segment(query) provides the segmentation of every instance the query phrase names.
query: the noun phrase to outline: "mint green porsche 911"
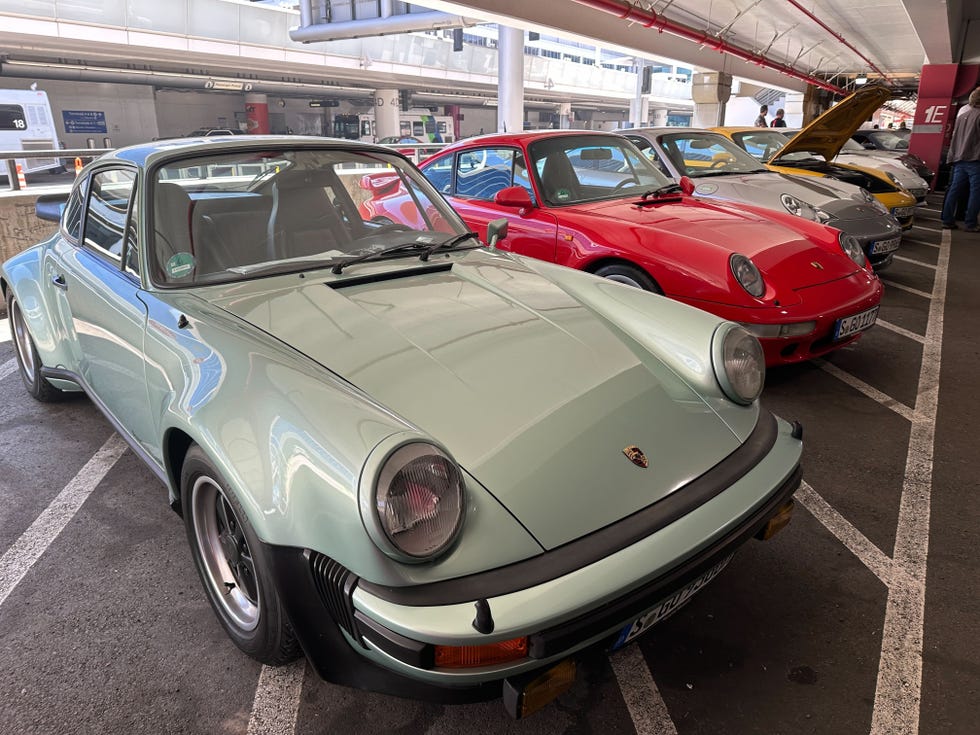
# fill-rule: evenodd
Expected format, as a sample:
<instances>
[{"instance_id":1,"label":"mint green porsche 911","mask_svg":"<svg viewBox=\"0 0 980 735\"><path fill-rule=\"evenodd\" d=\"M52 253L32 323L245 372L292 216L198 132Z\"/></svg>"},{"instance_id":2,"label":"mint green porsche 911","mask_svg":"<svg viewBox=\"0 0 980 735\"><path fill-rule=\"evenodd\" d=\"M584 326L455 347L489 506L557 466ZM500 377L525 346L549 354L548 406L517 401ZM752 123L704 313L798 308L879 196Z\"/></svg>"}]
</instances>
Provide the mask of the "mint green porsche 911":
<instances>
[{"instance_id":1,"label":"mint green porsche 911","mask_svg":"<svg viewBox=\"0 0 980 735\"><path fill-rule=\"evenodd\" d=\"M764 379L763 355L757 340L738 325L650 293L585 273L495 250L507 223L494 223L485 247L404 156L383 147L315 138L237 137L158 142L119 150L87 165L68 196L39 199L38 216L60 222L52 237L4 263L0 277L23 381L32 397L47 402L83 390L168 489L171 506L181 515L205 593L231 640L248 655L273 666L305 654L322 678L408 697L466 701L502 696L511 714L521 717L557 696L574 678L576 653L595 645L621 647L677 609L723 570L735 551L752 537L767 538L788 522L799 481L802 427L777 419L758 403ZM359 215L362 178L383 172L399 177L418 229Z\"/></svg>"}]
</instances>

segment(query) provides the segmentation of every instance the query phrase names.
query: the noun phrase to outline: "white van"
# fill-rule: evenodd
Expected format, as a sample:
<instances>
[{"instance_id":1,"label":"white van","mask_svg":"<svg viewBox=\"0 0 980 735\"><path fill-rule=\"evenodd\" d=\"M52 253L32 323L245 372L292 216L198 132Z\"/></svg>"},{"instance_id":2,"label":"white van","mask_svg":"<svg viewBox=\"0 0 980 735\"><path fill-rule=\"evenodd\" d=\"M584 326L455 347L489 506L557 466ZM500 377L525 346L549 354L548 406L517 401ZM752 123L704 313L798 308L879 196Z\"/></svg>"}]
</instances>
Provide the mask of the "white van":
<instances>
[{"instance_id":1,"label":"white van","mask_svg":"<svg viewBox=\"0 0 980 735\"><path fill-rule=\"evenodd\" d=\"M0 89L0 150L9 151L53 150L59 148L58 138L47 95L44 91ZM27 158L15 160L21 165L23 173L30 173L59 168L61 164L57 158ZM6 167L0 167L0 175L6 175Z\"/></svg>"}]
</instances>

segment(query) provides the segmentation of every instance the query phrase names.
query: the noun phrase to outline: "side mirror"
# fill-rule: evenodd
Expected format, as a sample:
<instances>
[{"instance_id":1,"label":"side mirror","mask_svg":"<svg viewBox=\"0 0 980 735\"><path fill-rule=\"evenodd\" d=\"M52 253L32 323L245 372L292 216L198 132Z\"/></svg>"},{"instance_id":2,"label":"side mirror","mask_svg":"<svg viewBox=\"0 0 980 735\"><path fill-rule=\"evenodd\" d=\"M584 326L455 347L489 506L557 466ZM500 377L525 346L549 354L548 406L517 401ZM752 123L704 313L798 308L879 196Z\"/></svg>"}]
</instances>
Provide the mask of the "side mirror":
<instances>
[{"instance_id":1,"label":"side mirror","mask_svg":"<svg viewBox=\"0 0 980 735\"><path fill-rule=\"evenodd\" d=\"M512 186L499 190L494 197L494 201L497 205L525 209L530 208L534 206L530 196L526 189L520 186Z\"/></svg>"},{"instance_id":2,"label":"side mirror","mask_svg":"<svg viewBox=\"0 0 980 735\"><path fill-rule=\"evenodd\" d=\"M68 194L60 194L39 195L35 205L35 213L38 218L45 221L60 222L61 217L67 202Z\"/></svg>"},{"instance_id":3,"label":"side mirror","mask_svg":"<svg viewBox=\"0 0 980 735\"><path fill-rule=\"evenodd\" d=\"M681 189L684 194L689 196L693 194L695 190L695 185L693 181L687 176L682 176L678 182Z\"/></svg>"},{"instance_id":4,"label":"side mirror","mask_svg":"<svg viewBox=\"0 0 980 735\"><path fill-rule=\"evenodd\" d=\"M488 223L487 232L487 245L492 249L496 248L497 243L503 240L507 237L508 224L508 220L504 218L499 218Z\"/></svg>"}]
</instances>

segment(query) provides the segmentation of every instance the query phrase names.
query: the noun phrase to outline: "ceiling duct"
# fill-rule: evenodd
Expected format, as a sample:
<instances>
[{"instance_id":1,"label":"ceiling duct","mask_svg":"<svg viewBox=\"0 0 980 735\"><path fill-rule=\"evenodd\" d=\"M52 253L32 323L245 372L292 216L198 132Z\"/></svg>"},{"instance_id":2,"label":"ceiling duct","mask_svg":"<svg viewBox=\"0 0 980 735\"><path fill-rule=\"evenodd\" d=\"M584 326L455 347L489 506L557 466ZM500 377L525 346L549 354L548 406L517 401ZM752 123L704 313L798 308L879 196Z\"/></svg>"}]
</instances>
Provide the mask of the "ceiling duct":
<instances>
[{"instance_id":1,"label":"ceiling duct","mask_svg":"<svg viewBox=\"0 0 980 735\"><path fill-rule=\"evenodd\" d=\"M375 17L363 19L316 23L312 22L314 16L312 0L300 0L300 17L302 25L289 31L290 38L295 42L308 43L416 32L438 30L477 25L483 21L454 14L435 11L413 13L393 14L391 2L382 1L379 6L379 17ZM328 1L324 9L326 17L331 17L331 5Z\"/></svg>"}]
</instances>

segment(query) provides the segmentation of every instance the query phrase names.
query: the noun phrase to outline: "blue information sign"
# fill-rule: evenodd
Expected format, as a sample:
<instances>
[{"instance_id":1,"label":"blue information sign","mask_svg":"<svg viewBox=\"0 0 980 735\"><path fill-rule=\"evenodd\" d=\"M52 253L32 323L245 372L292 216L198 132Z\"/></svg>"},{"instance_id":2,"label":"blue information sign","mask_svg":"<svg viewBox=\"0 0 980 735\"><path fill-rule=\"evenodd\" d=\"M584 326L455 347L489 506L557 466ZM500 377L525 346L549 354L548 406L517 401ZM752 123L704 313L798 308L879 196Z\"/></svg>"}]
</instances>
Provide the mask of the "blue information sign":
<instances>
[{"instance_id":1,"label":"blue information sign","mask_svg":"<svg viewBox=\"0 0 980 735\"><path fill-rule=\"evenodd\" d=\"M65 133L107 133L106 119L104 111L70 110L62 110Z\"/></svg>"}]
</instances>

